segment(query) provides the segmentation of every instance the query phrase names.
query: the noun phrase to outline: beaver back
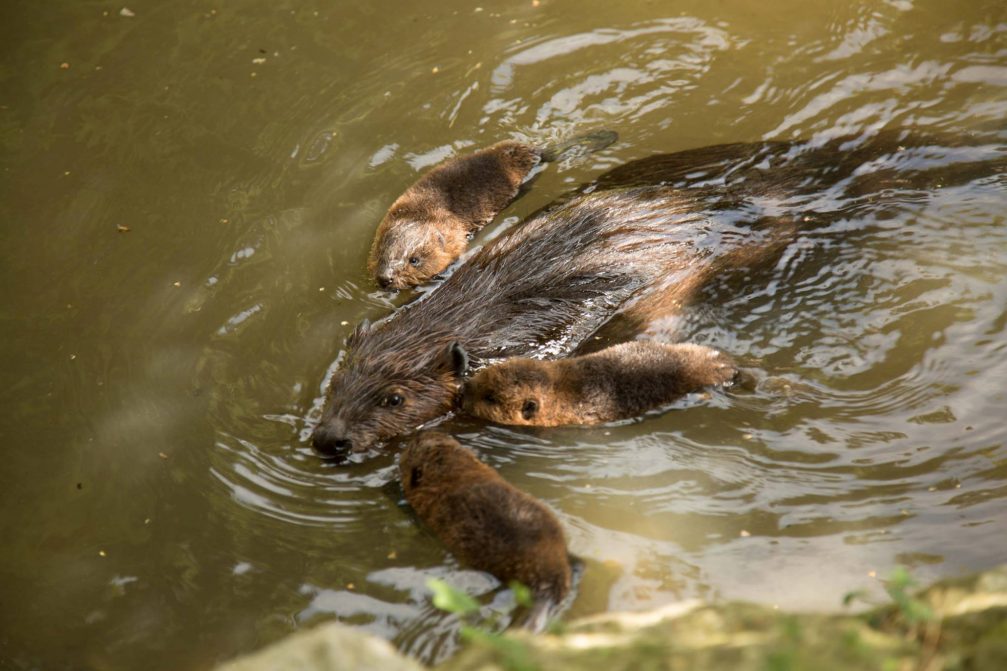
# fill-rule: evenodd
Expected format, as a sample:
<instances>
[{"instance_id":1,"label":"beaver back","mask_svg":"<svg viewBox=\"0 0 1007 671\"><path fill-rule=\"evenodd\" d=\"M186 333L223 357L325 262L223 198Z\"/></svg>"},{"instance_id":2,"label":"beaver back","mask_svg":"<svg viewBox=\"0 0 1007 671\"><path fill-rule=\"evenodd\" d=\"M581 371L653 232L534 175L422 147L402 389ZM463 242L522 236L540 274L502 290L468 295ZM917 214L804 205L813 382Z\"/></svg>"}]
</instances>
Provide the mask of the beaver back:
<instances>
[{"instance_id":1,"label":"beaver back","mask_svg":"<svg viewBox=\"0 0 1007 671\"><path fill-rule=\"evenodd\" d=\"M418 516L462 563L491 573L503 581L517 580L531 588L537 596L558 602L569 592L571 575L565 540L560 523L549 509L529 495L512 486L448 435L424 431L400 455L400 475L406 498Z\"/></svg>"}]
</instances>

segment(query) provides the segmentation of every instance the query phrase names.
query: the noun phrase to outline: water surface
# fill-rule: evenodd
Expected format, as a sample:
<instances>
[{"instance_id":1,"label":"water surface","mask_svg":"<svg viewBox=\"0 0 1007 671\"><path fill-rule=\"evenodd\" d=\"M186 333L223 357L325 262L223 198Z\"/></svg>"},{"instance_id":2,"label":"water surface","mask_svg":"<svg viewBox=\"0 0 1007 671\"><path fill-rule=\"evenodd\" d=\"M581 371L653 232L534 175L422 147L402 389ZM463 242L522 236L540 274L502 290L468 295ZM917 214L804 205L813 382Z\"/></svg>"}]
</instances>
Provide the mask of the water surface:
<instances>
[{"instance_id":1,"label":"water surface","mask_svg":"<svg viewBox=\"0 0 1007 671\"><path fill-rule=\"evenodd\" d=\"M336 619L375 633L427 661L450 653L457 623L433 611L423 583L440 576L493 604L507 602L490 577L462 569L408 513L394 479L394 453L341 469L316 459L306 440L345 337L359 319L381 317L403 300L376 291L363 272L367 249L383 209L424 169L449 156L505 138L545 141L598 126L619 130L621 142L578 163L551 167L499 221L505 226L608 169L639 157L729 142L866 137L885 128L984 140L1002 152L1007 105L1007 12L1000 1L609 2L556 0L485 3L132 2L129 17L102 2L4 3L0 109L0 213L4 460L0 584L0 655L4 668L201 669L315 623ZM556 509L586 570L570 615L655 606L690 597L747 599L788 608L837 609L845 591L873 585L899 563L923 581L992 566L1007 557L1007 401L1007 190L997 172L853 202L830 224L804 233L773 269L718 285L680 319L656 328L725 349L757 373L754 391L688 398L666 413L615 426L534 432L456 421L451 429L507 478Z\"/></svg>"}]
</instances>

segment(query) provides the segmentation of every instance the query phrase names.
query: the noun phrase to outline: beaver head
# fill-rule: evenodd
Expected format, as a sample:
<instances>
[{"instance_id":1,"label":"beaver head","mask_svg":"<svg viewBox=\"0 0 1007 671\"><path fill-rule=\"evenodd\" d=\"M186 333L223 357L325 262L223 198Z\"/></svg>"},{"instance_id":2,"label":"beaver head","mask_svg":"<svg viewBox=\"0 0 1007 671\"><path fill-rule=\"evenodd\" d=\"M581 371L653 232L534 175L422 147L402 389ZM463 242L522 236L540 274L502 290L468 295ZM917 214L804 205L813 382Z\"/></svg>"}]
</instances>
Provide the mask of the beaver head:
<instances>
[{"instance_id":1,"label":"beaver head","mask_svg":"<svg viewBox=\"0 0 1007 671\"><path fill-rule=\"evenodd\" d=\"M541 361L531 359L515 358L500 364L483 369L473 376L465 385L462 398L463 407L469 414L495 423L515 425L533 425L541 423L541 416L550 412L551 401L556 397L555 382L552 369Z\"/></svg>"},{"instance_id":2,"label":"beaver head","mask_svg":"<svg viewBox=\"0 0 1007 671\"><path fill-rule=\"evenodd\" d=\"M365 326L356 331L347 342L348 348L343 368L334 375L328 391L328 399L321 419L311 436L313 447L324 457L342 460L352 452L364 452L393 437L410 432L429 420L452 411L461 380L468 366L468 356L456 341L448 341L425 349L418 355L412 349L407 356L400 350L375 350L357 343L369 327Z\"/></svg>"},{"instance_id":3,"label":"beaver head","mask_svg":"<svg viewBox=\"0 0 1007 671\"><path fill-rule=\"evenodd\" d=\"M468 243L468 228L465 222L446 209L434 206L425 207L423 202L412 202L414 197L404 202L396 202L381 222L371 249L368 261L368 270L378 284L385 289L399 290L419 285L431 279L450 265L465 249Z\"/></svg>"},{"instance_id":4,"label":"beaver head","mask_svg":"<svg viewBox=\"0 0 1007 671\"><path fill-rule=\"evenodd\" d=\"M434 431L423 431L415 436L400 456L399 469L402 486L407 498L418 488L438 489L443 485L456 485L465 480L465 476L473 472L482 470L480 461L472 452L462 447L459 442L448 434Z\"/></svg>"}]
</instances>

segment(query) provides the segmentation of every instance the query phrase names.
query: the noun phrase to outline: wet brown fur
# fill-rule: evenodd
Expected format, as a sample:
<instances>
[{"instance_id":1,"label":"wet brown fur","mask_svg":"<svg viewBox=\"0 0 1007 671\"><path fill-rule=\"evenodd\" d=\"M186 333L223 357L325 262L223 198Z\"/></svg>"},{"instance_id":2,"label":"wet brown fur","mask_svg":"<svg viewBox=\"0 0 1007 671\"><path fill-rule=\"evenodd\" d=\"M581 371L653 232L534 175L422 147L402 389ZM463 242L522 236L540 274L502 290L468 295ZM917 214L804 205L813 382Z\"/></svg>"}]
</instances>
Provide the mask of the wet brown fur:
<instances>
[{"instance_id":1,"label":"wet brown fur","mask_svg":"<svg viewBox=\"0 0 1007 671\"><path fill-rule=\"evenodd\" d=\"M780 168L781 181L729 190L723 186L745 152L733 147L725 159L722 146L688 152L692 163L705 166L697 187L685 187L676 180L682 175L680 161L651 158L619 167L630 184L649 181L651 185L624 187L615 178L599 178L604 188L574 195L536 215L481 249L441 285L373 327L359 329L349 341L340 369L334 374L313 443L320 452L334 457L367 450L384 441L407 433L453 409L461 384L461 367L451 353L456 342L481 363L519 355L553 359L570 355L605 326L621 319L637 326L684 308L709 282L727 272L771 260L792 240L796 228L850 218L848 186L854 199L877 197L842 157L853 153L843 144L762 143L751 147L753 153L778 152L762 162L772 166L783 155L793 156L810 174ZM880 183L887 190L905 177L913 188L945 173L945 163L929 157L949 154L961 178L1001 168L1003 160L995 148L950 149L918 141L908 153L919 157L919 170L889 170ZM889 141L873 141L857 153L860 163L874 168L872 156L901 161L902 135L889 136ZM835 174L822 167L841 162L845 170ZM396 389L402 391L400 404L388 403Z\"/></svg>"},{"instance_id":2,"label":"wet brown fur","mask_svg":"<svg viewBox=\"0 0 1007 671\"><path fill-rule=\"evenodd\" d=\"M348 341L344 363L332 378L327 405L312 440L319 452L332 456L369 449L378 443L407 432L453 409L464 371L449 356L455 342L478 361L539 354L553 358L567 355L613 317L622 314L635 323L682 309L708 280L726 267L755 262L780 246L775 228L750 229L744 224L721 220L694 194L656 187L591 193L533 219L483 248L440 286L377 325L357 331ZM393 406L387 400L397 393L403 401Z\"/></svg>"},{"instance_id":3,"label":"wet brown fur","mask_svg":"<svg viewBox=\"0 0 1007 671\"><path fill-rule=\"evenodd\" d=\"M631 418L705 387L730 384L738 371L729 356L712 348L694 344L668 344L653 342L630 342L613 346L589 355L551 361L517 358L480 370L465 385L462 400L465 411L477 417L501 424L542 426L586 425Z\"/></svg>"},{"instance_id":4,"label":"wet brown fur","mask_svg":"<svg viewBox=\"0 0 1007 671\"><path fill-rule=\"evenodd\" d=\"M435 432L421 432L400 455L399 472L406 499L424 524L429 527L459 561L473 568L491 573L503 582L517 580L532 589L537 598L559 603L570 590L571 572L564 535L559 520L545 505L509 484L494 470L448 435Z\"/></svg>"},{"instance_id":5,"label":"wet brown fur","mask_svg":"<svg viewBox=\"0 0 1007 671\"><path fill-rule=\"evenodd\" d=\"M430 170L405 191L392 205L379 225L368 259L368 270L378 283L386 288L402 289L423 283L442 271L463 253L471 236L487 224L514 199L529 173L541 160L539 149L514 141L504 141L472 154L451 159Z\"/></svg>"}]
</instances>

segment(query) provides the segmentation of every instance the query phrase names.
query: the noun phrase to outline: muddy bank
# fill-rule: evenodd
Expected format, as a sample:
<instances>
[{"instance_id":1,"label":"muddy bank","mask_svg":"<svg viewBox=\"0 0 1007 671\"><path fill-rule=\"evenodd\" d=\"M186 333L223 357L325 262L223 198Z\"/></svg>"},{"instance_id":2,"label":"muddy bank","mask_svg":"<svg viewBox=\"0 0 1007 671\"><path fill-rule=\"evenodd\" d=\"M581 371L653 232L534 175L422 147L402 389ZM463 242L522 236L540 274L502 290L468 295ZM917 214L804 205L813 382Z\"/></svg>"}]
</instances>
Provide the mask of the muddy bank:
<instances>
[{"instance_id":1,"label":"muddy bank","mask_svg":"<svg viewBox=\"0 0 1007 671\"><path fill-rule=\"evenodd\" d=\"M534 636L517 632L471 644L438 668L450 671L564 669L615 671L645 669L733 669L738 671L772 669L928 669L1007 669L1007 564L963 579L943 581L915 595L890 586L893 602L855 615L841 614L787 613L764 606L737 602L714 604L689 601L646 612L609 614L580 620L560 627L557 633ZM268 648L219 667L217 671L335 671L365 669L413 671L424 667L394 651L385 641L333 622L296 635Z\"/></svg>"}]
</instances>

